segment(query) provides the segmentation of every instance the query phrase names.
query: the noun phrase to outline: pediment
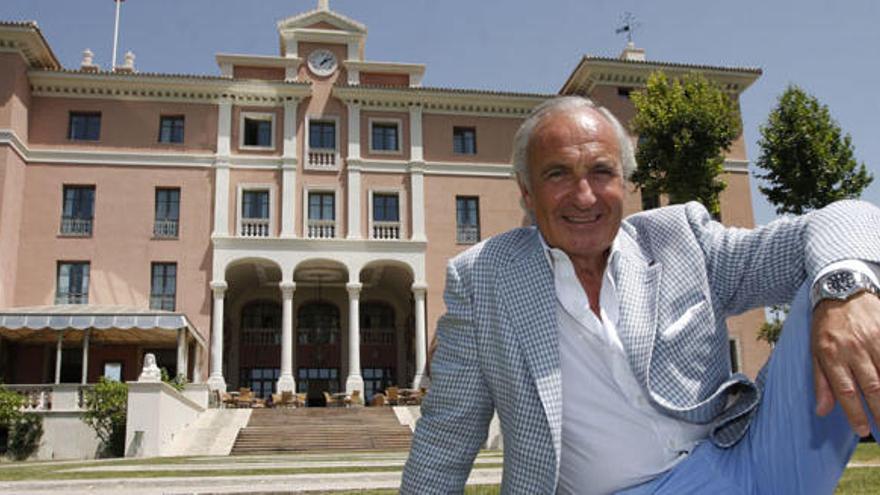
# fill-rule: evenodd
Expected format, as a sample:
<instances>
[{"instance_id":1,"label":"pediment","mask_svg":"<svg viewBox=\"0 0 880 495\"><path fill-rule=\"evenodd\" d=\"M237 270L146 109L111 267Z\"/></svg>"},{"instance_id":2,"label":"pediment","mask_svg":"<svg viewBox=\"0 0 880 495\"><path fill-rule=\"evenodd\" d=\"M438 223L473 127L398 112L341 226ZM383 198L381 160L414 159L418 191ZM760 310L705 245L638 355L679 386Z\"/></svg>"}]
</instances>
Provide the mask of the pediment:
<instances>
[{"instance_id":1,"label":"pediment","mask_svg":"<svg viewBox=\"0 0 880 495\"><path fill-rule=\"evenodd\" d=\"M315 9L307 12L280 20L277 24L279 31L294 29L334 29L349 32L366 33L367 29L365 25L333 11L327 10Z\"/></svg>"}]
</instances>

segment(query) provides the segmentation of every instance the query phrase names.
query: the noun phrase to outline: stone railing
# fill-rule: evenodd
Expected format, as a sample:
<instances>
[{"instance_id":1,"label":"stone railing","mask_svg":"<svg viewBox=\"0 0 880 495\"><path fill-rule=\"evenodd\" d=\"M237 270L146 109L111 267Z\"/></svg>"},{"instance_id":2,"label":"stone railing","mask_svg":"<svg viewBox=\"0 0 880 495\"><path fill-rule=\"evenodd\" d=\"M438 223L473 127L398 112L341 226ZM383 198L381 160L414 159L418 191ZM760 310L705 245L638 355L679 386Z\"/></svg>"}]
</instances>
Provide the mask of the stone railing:
<instances>
[{"instance_id":1,"label":"stone railing","mask_svg":"<svg viewBox=\"0 0 880 495\"><path fill-rule=\"evenodd\" d=\"M372 227L371 238L377 240L396 240L400 239L400 222L394 221L374 221Z\"/></svg>"},{"instance_id":2,"label":"stone railing","mask_svg":"<svg viewBox=\"0 0 880 495\"><path fill-rule=\"evenodd\" d=\"M21 409L29 412L44 411L80 411L85 409L85 390L91 388L91 385L66 384L49 385L37 384L28 384L24 385L4 385L7 389L15 392L26 399Z\"/></svg>"},{"instance_id":3,"label":"stone railing","mask_svg":"<svg viewBox=\"0 0 880 495\"><path fill-rule=\"evenodd\" d=\"M318 170L337 170L336 150L330 150L312 149L314 150L309 150L306 168Z\"/></svg>"},{"instance_id":4,"label":"stone railing","mask_svg":"<svg viewBox=\"0 0 880 495\"><path fill-rule=\"evenodd\" d=\"M270 235L269 229L270 223L268 218L243 218L241 221L241 226L240 237L269 237Z\"/></svg>"},{"instance_id":5,"label":"stone railing","mask_svg":"<svg viewBox=\"0 0 880 495\"><path fill-rule=\"evenodd\" d=\"M179 222L176 220L155 220L153 235L157 238L178 238L178 228Z\"/></svg>"},{"instance_id":6,"label":"stone railing","mask_svg":"<svg viewBox=\"0 0 880 495\"><path fill-rule=\"evenodd\" d=\"M307 237L313 239L328 239L335 238L336 230L335 228L336 224L335 220L308 220L307 233Z\"/></svg>"},{"instance_id":7,"label":"stone railing","mask_svg":"<svg viewBox=\"0 0 880 495\"><path fill-rule=\"evenodd\" d=\"M93 220L91 219L68 217L62 217L61 224L61 234L69 236L73 236L90 237L92 234Z\"/></svg>"}]
</instances>

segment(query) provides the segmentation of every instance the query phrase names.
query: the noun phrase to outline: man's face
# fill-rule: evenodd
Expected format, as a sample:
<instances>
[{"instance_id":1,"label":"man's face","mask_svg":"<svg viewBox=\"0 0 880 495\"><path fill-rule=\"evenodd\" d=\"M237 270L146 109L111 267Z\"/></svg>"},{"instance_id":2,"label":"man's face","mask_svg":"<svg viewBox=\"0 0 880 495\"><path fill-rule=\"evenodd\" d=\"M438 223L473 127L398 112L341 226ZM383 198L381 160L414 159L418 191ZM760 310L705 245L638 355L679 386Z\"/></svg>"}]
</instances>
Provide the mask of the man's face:
<instances>
[{"instance_id":1,"label":"man's face","mask_svg":"<svg viewBox=\"0 0 880 495\"><path fill-rule=\"evenodd\" d=\"M521 185L524 202L533 213L539 229L549 245L561 249L576 263L600 263L604 267L605 255L617 233L622 220L624 185L618 142L612 126L601 114L591 108L580 108L573 110L562 110L544 117L538 124L529 142L528 157L531 192Z\"/></svg>"}]
</instances>

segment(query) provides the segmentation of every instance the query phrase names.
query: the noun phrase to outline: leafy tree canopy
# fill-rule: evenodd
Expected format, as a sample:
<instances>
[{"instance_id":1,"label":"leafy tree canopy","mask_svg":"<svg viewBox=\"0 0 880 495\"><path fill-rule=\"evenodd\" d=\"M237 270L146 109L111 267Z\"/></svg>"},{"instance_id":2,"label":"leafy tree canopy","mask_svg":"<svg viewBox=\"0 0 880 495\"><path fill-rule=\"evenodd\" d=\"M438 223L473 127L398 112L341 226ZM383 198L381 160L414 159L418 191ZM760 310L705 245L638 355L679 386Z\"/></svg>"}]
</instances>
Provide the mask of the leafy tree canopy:
<instances>
[{"instance_id":1,"label":"leafy tree canopy","mask_svg":"<svg viewBox=\"0 0 880 495\"><path fill-rule=\"evenodd\" d=\"M837 200L858 197L873 179L864 164L856 161L850 135L843 135L841 128L831 117L827 106L795 85L790 85L779 98L777 106L770 114L767 123L760 128L761 136L759 143L762 152L755 165L768 172L756 176L768 183L758 188L775 207L778 214L801 214L824 206Z\"/></svg>"},{"instance_id":2,"label":"leafy tree canopy","mask_svg":"<svg viewBox=\"0 0 880 495\"><path fill-rule=\"evenodd\" d=\"M680 79L669 79L659 71L649 77L646 88L631 95L637 112L632 122L633 130L640 137L636 156L639 166L632 180L649 194L667 194L671 203L681 203L692 200L700 201L716 216L720 213L719 194L726 186L718 177L723 171L723 153L742 132L737 104L718 87L699 74L689 74Z\"/></svg>"}]
</instances>

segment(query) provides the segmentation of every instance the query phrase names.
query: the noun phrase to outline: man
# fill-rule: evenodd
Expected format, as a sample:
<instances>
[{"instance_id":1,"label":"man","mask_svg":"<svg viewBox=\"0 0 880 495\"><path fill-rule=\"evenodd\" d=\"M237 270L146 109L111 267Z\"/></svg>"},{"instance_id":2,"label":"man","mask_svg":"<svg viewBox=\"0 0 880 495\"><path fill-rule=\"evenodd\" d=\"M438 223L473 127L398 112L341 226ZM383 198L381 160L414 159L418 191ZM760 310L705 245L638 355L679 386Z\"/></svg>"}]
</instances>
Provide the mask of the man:
<instances>
[{"instance_id":1,"label":"man","mask_svg":"<svg viewBox=\"0 0 880 495\"><path fill-rule=\"evenodd\" d=\"M874 415L880 413L880 299L867 291L877 288L871 265L880 262L880 210L859 202L843 202L803 217L784 219L751 231L724 228L696 203L653 210L622 220L625 181L635 168L631 145L621 125L610 113L579 97L564 97L544 103L524 122L515 139L514 162L524 204L538 227L513 230L475 246L449 263L445 300L447 311L438 324L436 351L432 359L432 388L424 404L403 478L402 493L460 493L496 409L504 438L503 493L831 493L860 435L869 432L861 392ZM797 292L785 331L757 385L730 370L726 317L749 309L792 300ZM815 310L808 303L807 286L818 278Z\"/></svg>"}]
</instances>

